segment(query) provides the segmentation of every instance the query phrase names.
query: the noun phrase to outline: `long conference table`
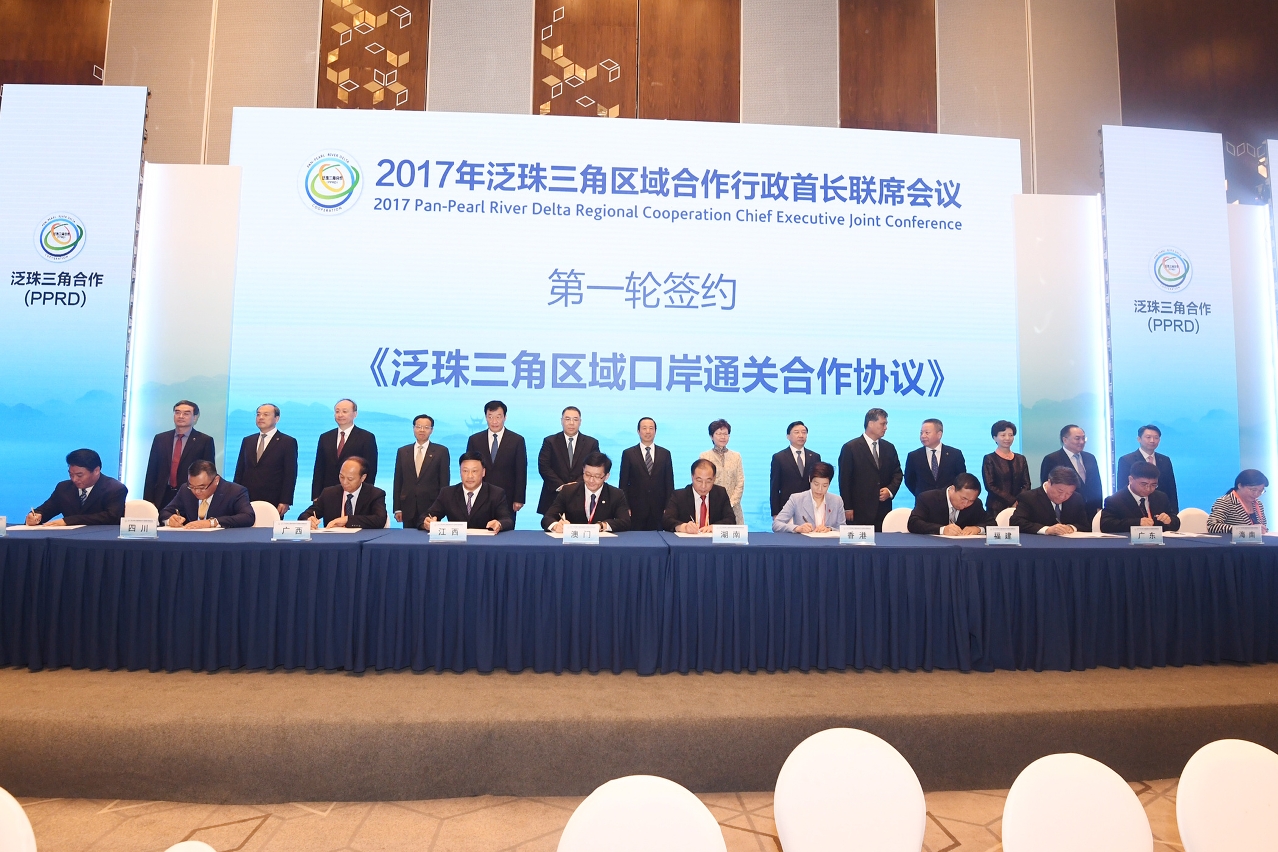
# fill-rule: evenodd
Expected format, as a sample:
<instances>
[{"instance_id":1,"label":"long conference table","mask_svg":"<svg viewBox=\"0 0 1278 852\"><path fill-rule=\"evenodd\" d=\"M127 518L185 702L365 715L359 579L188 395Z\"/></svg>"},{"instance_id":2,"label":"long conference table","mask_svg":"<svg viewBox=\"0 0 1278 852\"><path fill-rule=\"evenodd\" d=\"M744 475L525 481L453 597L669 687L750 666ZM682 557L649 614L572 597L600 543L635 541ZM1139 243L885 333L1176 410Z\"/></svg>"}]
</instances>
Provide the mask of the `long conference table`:
<instances>
[{"instance_id":1,"label":"long conference table","mask_svg":"<svg viewBox=\"0 0 1278 852\"><path fill-rule=\"evenodd\" d=\"M1058 670L1278 661L1278 544L1234 545L1218 537L1168 539L1163 547L1137 547L1120 538L1076 539L1024 536L1020 547L991 547L979 541L883 533L873 547L839 546L835 540L753 533L744 547L654 532L627 533L592 546L568 546L538 531L517 531L455 544L430 544L418 530L375 530L315 536L311 542L271 542L269 528L190 533L161 531L158 541L120 540L116 528L88 527L64 531L12 531L0 540L0 665L9 667L153 670L283 669L456 671L695 672L855 669Z\"/></svg>"}]
</instances>

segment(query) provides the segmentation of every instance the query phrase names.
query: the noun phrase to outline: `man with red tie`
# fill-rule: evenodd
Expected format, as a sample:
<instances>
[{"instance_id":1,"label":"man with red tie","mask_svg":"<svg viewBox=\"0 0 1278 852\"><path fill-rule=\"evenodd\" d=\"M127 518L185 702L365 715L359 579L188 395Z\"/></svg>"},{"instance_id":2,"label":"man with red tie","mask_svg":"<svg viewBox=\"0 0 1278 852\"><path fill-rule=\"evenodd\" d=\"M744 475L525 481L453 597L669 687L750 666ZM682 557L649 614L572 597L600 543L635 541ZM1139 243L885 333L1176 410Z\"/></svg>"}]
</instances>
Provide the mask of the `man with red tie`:
<instances>
[{"instance_id":1,"label":"man with red tie","mask_svg":"<svg viewBox=\"0 0 1278 852\"><path fill-rule=\"evenodd\" d=\"M716 466L708 459L698 459L691 467L692 481L690 485L673 493L667 504L663 518L664 529L668 532L709 533L713 525L720 524L735 525L736 520L729 495L723 487L715 484Z\"/></svg>"},{"instance_id":2,"label":"man with red tie","mask_svg":"<svg viewBox=\"0 0 1278 852\"><path fill-rule=\"evenodd\" d=\"M339 484L339 471L345 461L357 456L365 461L369 484L375 483L378 465L378 449L374 434L355 425L354 421L358 415L358 408L355 402L349 399L341 399L334 405L334 418L337 428L323 433L318 440L312 482L312 500L316 500L324 489Z\"/></svg>"},{"instance_id":3,"label":"man with red tie","mask_svg":"<svg viewBox=\"0 0 1278 852\"><path fill-rule=\"evenodd\" d=\"M186 473L193 462L201 460L215 462L215 445L211 436L198 432L194 428L199 418L199 406L190 400L180 400L173 406L173 421L175 429L155 434L144 481L143 498L161 510L170 503L186 480Z\"/></svg>"},{"instance_id":4,"label":"man with red tie","mask_svg":"<svg viewBox=\"0 0 1278 852\"><path fill-rule=\"evenodd\" d=\"M357 456L352 456L343 463L339 472L339 483L324 490L308 509L299 516L299 520L309 520L313 529L319 527L322 520L324 527L374 529L385 528L388 518L385 502L385 492L368 482L368 466L365 460Z\"/></svg>"}]
</instances>

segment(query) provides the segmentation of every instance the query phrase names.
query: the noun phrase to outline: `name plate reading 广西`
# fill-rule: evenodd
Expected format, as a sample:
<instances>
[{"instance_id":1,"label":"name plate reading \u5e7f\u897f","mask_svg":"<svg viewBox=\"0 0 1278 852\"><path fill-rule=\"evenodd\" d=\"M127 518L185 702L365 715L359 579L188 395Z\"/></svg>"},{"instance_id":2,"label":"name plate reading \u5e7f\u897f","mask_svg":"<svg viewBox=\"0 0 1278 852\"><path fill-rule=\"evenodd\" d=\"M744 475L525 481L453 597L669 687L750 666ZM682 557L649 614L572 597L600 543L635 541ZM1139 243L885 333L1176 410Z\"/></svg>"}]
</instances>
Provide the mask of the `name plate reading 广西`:
<instances>
[{"instance_id":1,"label":"name plate reading \u5e7f\u897f","mask_svg":"<svg viewBox=\"0 0 1278 852\"><path fill-rule=\"evenodd\" d=\"M986 544L993 546L1020 546L1020 528L1013 526L991 526L986 528Z\"/></svg>"},{"instance_id":2,"label":"name plate reading \u5e7f\u897f","mask_svg":"<svg viewBox=\"0 0 1278 852\"><path fill-rule=\"evenodd\" d=\"M748 545L748 527L744 525L724 525L712 525L712 543L718 545L722 544L729 545Z\"/></svg>"},{"instance_id":3,"label":"name plate reading \u5e7f\u897f","mask_svg":"<svg viewBox=\"0 0 1278 852\"><path fill-rule=\"evenodd\" d=\"M429 543L465 543L467 539L467 523L459 521L433 521L429 527Z\"/></svg>"},{"instance_id":4,"label":"name plate reading \u5e7f\u897f","mask_svg":"<svg viewBox=\"0 0 1278 852\"><path fill-rule=\"evenodd\" d=\"M1134 526L1130 528L1130 544L1135 545L1164 545L1163 532L1163 528L1160 526Z\"/></svg>"},{"instance_id":5,"label":"name plate reading \u5e7f\u897f","mask_svg":"<svg viewBox=\"0 0 1278 852\"><path fill-rule=\"evenodd\" d=\"M838 545L871 546L875 545L875 528L871 525L852 525L844 524L839 526Z\"/></svg>"},{"instance_id":6,"label":"name plate reading \u5e7f\u897f","mask_svg":"<svg viewBox=\"0 0 1278 852\"><path fill-rule=\"evenodd\" d=\"M158 539L158 521L151 519L129 518L120 519L119 539Z\"/></svg>"},{"instance_id":7,"label":"name plate reading \u5e7f\u897f","mask_svg":"<svg viewBox=\"0 0 1278 852\"><path fill-rule=\"evenodd\" d=\"M309 520L295 521L277 521L273 523L272 534L272 541L294 542L311 540L311 528Z\"/></svg>"},{"instance_id":8,"label":"name plate reading \u5e7f\u897f","mask_svg":"<svg viewBox=\"0 0 1278 852\"><path fill-rule=\"evenodd\" d=\"M599 541L599 528L597 524L564 524L562 542L566 545L597 545Z\"/></svg>"},{"instance_id":9,"label":"name plate reading \u5e7f\u897f","mask_svg":"<svg viewBox=\"0 0 1278 852\"><path fill-rule=\"evenodd\" d=\"M1232 527L1231 540L1233 544L1263 544L1263 527L1259 525L1237 525Z\"/></svg>"}]
</instances>

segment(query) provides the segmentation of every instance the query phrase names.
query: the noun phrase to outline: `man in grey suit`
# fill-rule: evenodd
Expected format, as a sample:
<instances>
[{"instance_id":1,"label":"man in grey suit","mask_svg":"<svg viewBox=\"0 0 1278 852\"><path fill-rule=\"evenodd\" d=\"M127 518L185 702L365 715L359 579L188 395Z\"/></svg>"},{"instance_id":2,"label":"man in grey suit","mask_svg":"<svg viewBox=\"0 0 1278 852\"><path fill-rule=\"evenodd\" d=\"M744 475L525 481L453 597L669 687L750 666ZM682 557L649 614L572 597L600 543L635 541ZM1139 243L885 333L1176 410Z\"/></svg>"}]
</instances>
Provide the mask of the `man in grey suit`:
<instances>
[{"instance_id":1,"label":"man in grey suit","mask_svg":"<svg viewBox=\"0 0 1278 852\"><path fill-rule=\"evenodd\" d=\"M432 505L442 489L448 486L450 473L450 454L446 447L430 442L434 421L430 415L419 414L413 420L414 442L399 448L397 452L393 484L393 507L395 520L401 522L406 529L418 529L427 509Z\"/></svg>"}]
</instances>

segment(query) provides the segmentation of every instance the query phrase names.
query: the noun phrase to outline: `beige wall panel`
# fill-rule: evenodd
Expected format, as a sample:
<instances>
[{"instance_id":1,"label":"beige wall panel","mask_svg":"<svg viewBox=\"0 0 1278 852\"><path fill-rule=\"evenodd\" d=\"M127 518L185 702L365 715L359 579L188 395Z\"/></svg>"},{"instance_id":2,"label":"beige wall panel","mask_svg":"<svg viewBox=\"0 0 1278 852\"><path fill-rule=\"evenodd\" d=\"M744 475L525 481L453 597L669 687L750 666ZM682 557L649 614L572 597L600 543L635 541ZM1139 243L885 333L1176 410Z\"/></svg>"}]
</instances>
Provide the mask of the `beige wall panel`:
<instances>
[{"instance_id":1,"label":"beige wall panel","mask_svg":"<svg viewBox=\"0 0 1278 852\"><path fill-rule=\"evenodd\" d=\"M427 110L528 114L532 111L533 40L535 0L433 0L431 7L430 43L427 90Z\"/></svg>"},{"instance_id":2,"label":"beige wall panel","mask_svg":"<svg viewBox=\"0 0 1278 852\"><path fill-rule=\"evenodd\" d=\"M742 0L741 121L747 123L805 125L835 127L839 125L839 13L837 0Z\"/></svg>"}]
</instances>

